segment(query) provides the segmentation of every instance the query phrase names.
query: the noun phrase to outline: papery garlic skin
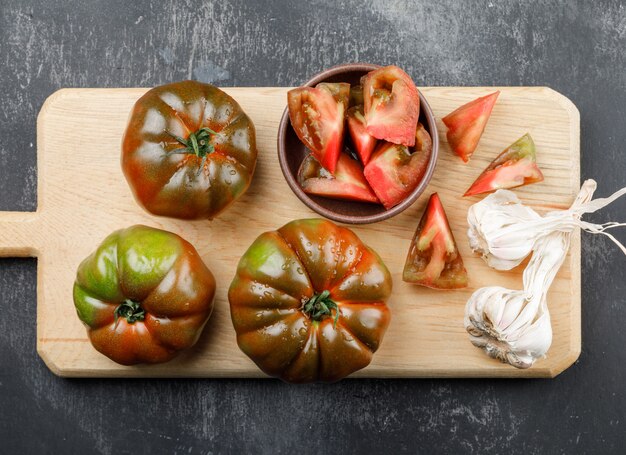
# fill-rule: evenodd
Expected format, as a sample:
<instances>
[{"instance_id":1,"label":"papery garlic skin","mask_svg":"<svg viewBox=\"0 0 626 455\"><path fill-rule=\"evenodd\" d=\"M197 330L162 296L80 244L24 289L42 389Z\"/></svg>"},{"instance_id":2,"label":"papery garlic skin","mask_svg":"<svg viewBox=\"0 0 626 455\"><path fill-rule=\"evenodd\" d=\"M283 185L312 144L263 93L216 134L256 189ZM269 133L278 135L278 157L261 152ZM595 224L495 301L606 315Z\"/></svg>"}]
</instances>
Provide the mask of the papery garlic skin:
<instances>
[{"instance_id":1,"label":"papery garlic skin","mask_svg":"<svg viewBox=\"0 0 626 455\"><path fill-rule=\"evenodd\" d=\"M536 360L545 356L552 342L552 332L549 313L545 311L539 311L530 317L517 314L515 320L519 319L524 322L521 327L515 328L506 324L506 318L502 319L495 317L492 313L509 313L512 317L516 312L513 308L527 307L531 305L522 291L513 291L500 287L485 287L475 292L467 303L465 321L465 327L470 335L470 340L475 346L484 350L486 354L493 358L521 369L530 368Z\"/></svg>"},{"instance_id":2,"label":"papery garlic skin","mask_svg":"<svg viewBox=\"0 0 626 455\"><path fill-rule=\"evenodd\" d=\"M468 234L470 246L474 252L481 254L490 267L500 270L509 270L517 266L530 254L537 239L542 232L529 228L543 219L532 209L523 205L514 193L508 190L498 190L477 203L471 206L468 212Z\"/></svg>"},{"instance_id":3,"label":"papery garlic skin","mask_svg":"<svg viewBox=\"0 0 626 455\"><path fill-rule=\"evenodd\" d=\"M468 214L468 234L470 246L474 252L481 254L490 267L500 270L509 270L520 264L533 250L538 240L555 231L571 233L578 227L592 233L600 233L608 237L626 253L624 247L605 230L625 225L621 223L608 223L600 225L581 221L580 217L585 213L592 213L609 204L626 193L626 187L609 197L590 201L597 186L595 181L590 179L585 181L571 207L567 210L556 210L541 216L531 208L523 205L514 193L508 190L499 190L470 207Z\"/></svg>"},{"instance_id":4,"label":"papery garlic skin","mask_svg":"<svg viewBox=\"0 0 626 455\"><path fill-rule=\"evenodd\" d=\"M605 235L626 254L626 247L607 231L626 224L612 222L598 224L582 221L581 216L586 213L592 213L606 206L626 193L625 187L608 197L591 200L597 185L594 180L586 180L569 210L556 210L541 216L521 203L515 194L507 190L499 190L472 206L468 212L468 234L471 248L482 255L490 266L499 270L508 270L518 265L532 252L532 257L523 273L523 290L511 290L495 286L482 288L475 291L466 304L465 315L465 327L473 344L481 348L490 356L519 368L528 368L538 359L545 356L552 342L552 332L547 302L547 293L568 252L572 233L578 227L589 233Z\"/></svg>"},{"instance_id":5,"label":"papery garlic skin","mask_svg":"<svg viewBox=\"0 0 626 455\"><path fill-rule=\"evenodd\" d=\"M541 238L537 242L533 256L524 272L523 278L524 290L511 290L497 286L481 288L474 292L466 304L465 317L465 327L470 335L470 341L476 346L482 349L490 356L518 368L529 368L538 358L544 358L552 343L552 331L550 317L547 305L547 292L565 258L569 247L571 234L557 231Z\"/></svg>"}]
</instances>

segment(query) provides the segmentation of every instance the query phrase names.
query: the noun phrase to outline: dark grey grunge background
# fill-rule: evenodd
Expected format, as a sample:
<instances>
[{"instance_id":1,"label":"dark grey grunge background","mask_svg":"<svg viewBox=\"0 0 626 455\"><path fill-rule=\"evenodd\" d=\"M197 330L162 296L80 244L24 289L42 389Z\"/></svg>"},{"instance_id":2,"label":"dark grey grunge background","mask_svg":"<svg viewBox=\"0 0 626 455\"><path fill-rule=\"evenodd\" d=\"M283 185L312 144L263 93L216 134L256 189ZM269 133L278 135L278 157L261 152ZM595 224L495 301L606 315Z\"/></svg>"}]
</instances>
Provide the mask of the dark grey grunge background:
<instances>
[{"instance_id":1,"label":"dark grey grunge background","mask_svg":"<svg viewBox=\"0 0 626 455\"><path fill-rule=\"evenodd\" d=\"M418 85L547 85L571 98L581 112L582 178L597 178L602 197L626 184L626 5L613 1L582 2L449 0L428 2L377 0L371 2L320 0L302 2L226 0L212 2L140 0L0 0L0 210L30 211L36 209L36 116L45 98L60 87L116 87L151 86L189 77L232 87L297 85L319 70L343 62L358 61L399 64L411 74ZM63 380L50 373L36 354L36 259L0 259L0 453L324 453L618 453L626 446L626 301L626 259L604 238L583 237L583 350L579 361L555 380L347 380L335 385L288 386L274 380ZM619 201L592 220L626 220L626 204Z\"/></svg>"}]
</instances>

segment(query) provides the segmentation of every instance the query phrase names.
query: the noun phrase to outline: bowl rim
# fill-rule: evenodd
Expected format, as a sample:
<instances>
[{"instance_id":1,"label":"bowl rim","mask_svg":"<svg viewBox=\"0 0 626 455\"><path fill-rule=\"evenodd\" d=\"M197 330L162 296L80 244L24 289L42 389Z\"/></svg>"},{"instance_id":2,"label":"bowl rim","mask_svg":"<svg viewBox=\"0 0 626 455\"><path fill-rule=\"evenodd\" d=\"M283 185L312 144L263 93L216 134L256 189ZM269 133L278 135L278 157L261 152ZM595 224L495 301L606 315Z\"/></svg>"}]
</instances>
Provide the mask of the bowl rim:
<instances>
[{"instance_id":1,"label":"bowl rim","mask_svg":"<svg viewBox=\"0 0 626 455\"><path fill-rule=\"evenodd\" d=\"M388 219L402 212L412 205L426 189L432 177L437 163L439 150L439 139L435 117L430 106L420 90L418 90L420 101L420 110L424 111L432 141L432 154L423 177L416 187L402 202L388 210L376 214L363 216L342 214L329 209L317 203L306 194L298 183L296 177L290 171L285 158L286 150L286 140L287 128L291 126L289 117L288 106L285 107L278 129L277 146L277 152L282 173L292 191L305 205L317 213L331 220L347 224L370 224ZM382 67L381 65L366 63L347 63L331 67L318 73L301 86L311 87L331 77L348 71L353 72L360 71L369 72Z\"/></svg>"}]
</instances>

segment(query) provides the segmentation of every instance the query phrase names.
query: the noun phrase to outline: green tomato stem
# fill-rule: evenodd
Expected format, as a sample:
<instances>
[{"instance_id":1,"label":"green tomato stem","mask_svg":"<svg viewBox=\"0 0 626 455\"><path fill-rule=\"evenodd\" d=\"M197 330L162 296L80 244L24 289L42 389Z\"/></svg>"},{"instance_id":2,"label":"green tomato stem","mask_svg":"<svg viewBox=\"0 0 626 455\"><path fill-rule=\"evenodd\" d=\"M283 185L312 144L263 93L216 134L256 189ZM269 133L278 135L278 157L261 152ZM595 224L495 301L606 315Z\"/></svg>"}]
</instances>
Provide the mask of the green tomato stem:
<instances>
[{"instance_id":1,"label":"green tomato stem","mask_svg":"<svg viewBox=\"0 0 626 455\"><path fill-rule=\"evenodd\" d=\"M203 167L206 161L206 156L214 152L215 150L213 143L211 141L211 136L218 133L207 127L203 127L197 131L189 134L188 138L185 139L166 130L166 132L184 147L176 149L167 154L191 154L201 158L200 170Z\"/></svg>"},{"instance_id":2,"label":"green tomato stem","mask_svg":"<svg viewBox=\"0 0 626 455\"><path fill-rule=\"evenodd\" d=\"M316 294L302 304L302 311L314 321L320 322L319 321L326 317L332 316L333 311L334 309L334 319L333 326L335 329L339 315L339 309L337 303L330 298L330 292L326 290L319 294Z\"/></svg>"},{"instance_id":3,"label":"green tomato stem","mask_svg":"<svg viewBox=\"0 0 626 455\"><path fill-rule=\"evenodd\" d=\"M128 323L131 324L135 323L137 321L143 321L145 317L145 312L139 303L131 300L127 298L124 302L117 306L114 311L115 319L115 324L116 328L120 317L125 318Z\"/></svg>"}]
</instances>

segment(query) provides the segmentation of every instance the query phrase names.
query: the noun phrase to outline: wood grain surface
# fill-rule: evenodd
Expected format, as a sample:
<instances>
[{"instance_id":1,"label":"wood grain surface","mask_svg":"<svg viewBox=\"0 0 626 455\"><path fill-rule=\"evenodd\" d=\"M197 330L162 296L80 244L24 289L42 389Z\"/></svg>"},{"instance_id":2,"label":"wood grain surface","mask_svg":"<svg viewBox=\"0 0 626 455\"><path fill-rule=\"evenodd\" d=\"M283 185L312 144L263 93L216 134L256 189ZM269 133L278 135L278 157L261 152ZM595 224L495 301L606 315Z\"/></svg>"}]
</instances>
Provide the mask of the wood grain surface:
<instances>
[{"instance_id":1,"label":"wood grain surface","mask_svg":"<svg viewBox=\"0 0 626 455\"><path fill-rule=\"evenodd\" d=\"M260 233L276 228L293 219L316 216L291 193L280 171L276 154L276 131L285 104L287 88L228 88L224 90L236 98L255 123L259 150L258 168L249 191L216 221L184 221L150 216L136 204L123 176L119 165L121 137L132 105L147 89L62 89L48 98L38 117L38 209L35 213L0 212L0 256L38 256L37 350L50 369L60 376L109 377L260 377L264 375L237 348L226 296L239 257ZM378 224L353 227L354 231L379 253L393 274L394 292L389 302L393 318L382 345L370 366L352 375L356 377L553 377L575 362L580 352L580 235L574 235L571 250L548 295L554 333L553 344L547 356L530 369L521 371L488 358L482 351L472 346L463 327L464 304L477 287L492 285L520 288L523 265L510 272L494 272L468 249L466 215L468 207L479 199L460 197L474 179L500 151L528 131L537 143L538 162L546 181L516 190L522 200L541 212L569 206L579 188L579 113L569 100L551 89L540 87L504 87L477 150L468 166L452 154L445 138L445 126L438 120L441 147L438 164L429 188L413 206L396 217ZM140 223L176 232L194 244L218 281L215 311L197 345L169 363L152 366L123 367L94 351L74 310L71 291L77 265L113 230ZM471 287L461 291L439 292L401 282L401 274L409 244L430 192L436 191L440 194L469 273ZM434 87L422 89L438 119L463 103L495 89Z\"/></svg>"}]
</instances>

